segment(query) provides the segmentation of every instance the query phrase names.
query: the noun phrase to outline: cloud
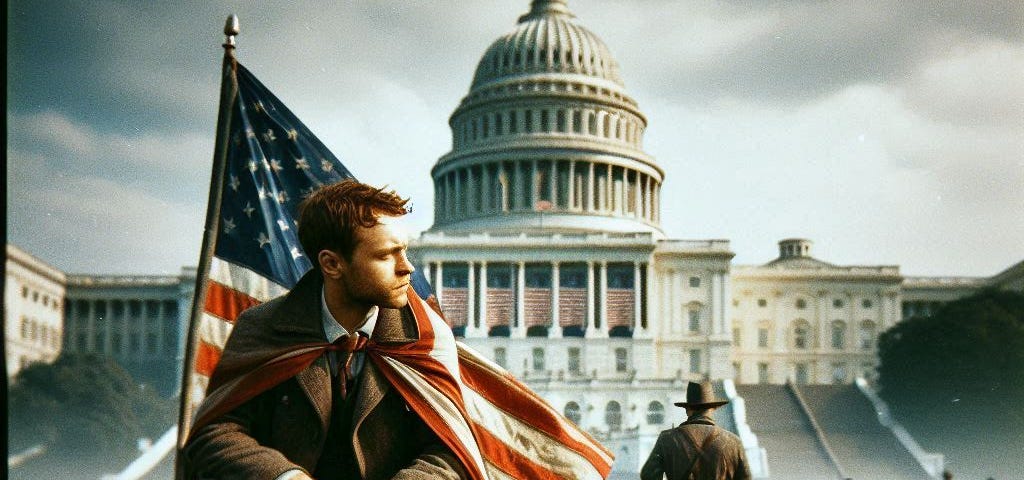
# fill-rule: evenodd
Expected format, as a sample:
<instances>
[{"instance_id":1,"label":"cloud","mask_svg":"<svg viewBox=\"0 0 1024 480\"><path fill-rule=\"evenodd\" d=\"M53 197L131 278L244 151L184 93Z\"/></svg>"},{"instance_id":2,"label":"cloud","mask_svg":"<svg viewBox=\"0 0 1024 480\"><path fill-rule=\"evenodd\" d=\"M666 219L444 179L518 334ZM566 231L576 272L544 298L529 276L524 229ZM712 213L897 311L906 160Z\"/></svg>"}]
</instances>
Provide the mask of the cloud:
<instances>
[{"instance_id":1,"label":"cloud","mask_svg":"<svg viewBox=\"0 0 1024 480\"><path fill-rule=\"evenodd\" d=\"M998 41L973 41L961 44L942 55L927 62L902 85L908 101L915 110L936 120L962 125L1010 126L1020 128L1024 125L1024 45Z\"/></svg>"},{"instance_id":2,"label":"cloud","mask_svg":"<svg viewBox=\"0 0 1024 480\"><path fill-rule=\"evenodd\" d=\"M96 132L53 111L35 115L10 117L7 196L10 241L42 257L65 271L103 273L177 272L181 265L195 264L205 213L205 197L209 176L209 160L199 162L197 151L207 158L213 142L185 135L179 138L144 135L128 138Z\"/></svg>"}]
</instances>

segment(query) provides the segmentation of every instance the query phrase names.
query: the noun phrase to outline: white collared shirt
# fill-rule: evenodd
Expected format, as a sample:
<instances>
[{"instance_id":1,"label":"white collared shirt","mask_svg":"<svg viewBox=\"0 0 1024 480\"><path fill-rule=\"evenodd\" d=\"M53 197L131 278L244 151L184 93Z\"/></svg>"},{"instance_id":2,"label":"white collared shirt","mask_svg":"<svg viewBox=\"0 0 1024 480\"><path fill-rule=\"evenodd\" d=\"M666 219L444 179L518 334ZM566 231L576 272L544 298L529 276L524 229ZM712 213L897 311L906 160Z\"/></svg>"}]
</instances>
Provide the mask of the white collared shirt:
<instances>
[{"instance_id":1,"label":"white collared shirt","mask_svg":"<svg viewBox=\"0 0 1024 480\"><path fill-rule=\"evenodd\" d=\"M343 327L335 318L328 308L324 290L321 290L321 318L323 328L327 342L331 343L344 336L349 334L348 330ZM371 338L379 316L379 306L372 306L368 311L361 326L356 330L369 338ZM365 356L363 352L356 352L352 359L352 371L355 376L361 371L365 360ZM336 375L338 366L334 361L335 356L328 355L332 375Z\"/></svg>"}]
</instances>

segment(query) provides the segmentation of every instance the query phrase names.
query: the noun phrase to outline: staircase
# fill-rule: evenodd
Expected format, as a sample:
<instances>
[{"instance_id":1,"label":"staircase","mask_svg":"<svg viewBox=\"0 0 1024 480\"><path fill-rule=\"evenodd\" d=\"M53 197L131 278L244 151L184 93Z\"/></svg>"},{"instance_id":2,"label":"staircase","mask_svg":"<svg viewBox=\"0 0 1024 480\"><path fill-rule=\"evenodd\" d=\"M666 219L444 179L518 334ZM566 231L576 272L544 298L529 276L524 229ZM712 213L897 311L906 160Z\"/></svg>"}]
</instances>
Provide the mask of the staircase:
<instances>
[{"instance_id":1,"label":"staircase","mask_svg":"<svg viewBox=\"0 0 1024 480\"><path fill-rule=\"evenodd\" d=\"M736 385L737 393L746 400L747 422L758 438L760 445L767 450L770 478L790 480L816 480L840 478L840 472L830 460L821 445L810 422L791 393L785 385Z\"/></svg>"}]
</instances>

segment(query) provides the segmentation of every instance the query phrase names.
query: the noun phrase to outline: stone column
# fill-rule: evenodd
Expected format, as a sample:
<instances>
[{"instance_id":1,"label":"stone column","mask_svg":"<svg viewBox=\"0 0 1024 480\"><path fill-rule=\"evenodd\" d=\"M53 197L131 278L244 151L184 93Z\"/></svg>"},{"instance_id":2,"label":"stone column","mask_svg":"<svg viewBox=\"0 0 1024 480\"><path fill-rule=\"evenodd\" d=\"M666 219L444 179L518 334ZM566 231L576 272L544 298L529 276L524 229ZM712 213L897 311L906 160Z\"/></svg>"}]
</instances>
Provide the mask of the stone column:
<instances>
[{"instance_id":1,"label":"stone column","mask_svg":"<svg viewBox=\"0 0 1024 480\"><path fill-rule=\"evenodd\" d=\"M516 322L513 337L522 338L526 337L525 300L525 262L520 261L517 265L516 290Z\"/></svg>"},{"instance_id":2,"label":"stone column","mask_svg":"<svg viewBox=\"0 0 1024 480\"><path fill-rule=\"evenodd\" d=\"M591 260L587 262L586 316L585 329L585 337L591 338L596 336L594 298L595 298L594 291L595 284L594 277L594 264Z\"/></svg>"},{"instance_id":3,"label":"stone column","mask_svg":"<svg viewBox=\"0 0 1024 480\"><path fill-rule=\"evenodd\" d=\"M95 300L90 300L85 302L86 307L85 311L79 313L79 331L85 333L86 337L86 341L84 346L84 350L80 349L79 350L76 344L76 350L83 352L97 351L95 344L91 350L88 346L94 342L96 325L95 318Z\"/></svg>"},{"instance_id":4,"label":"stone column","mask_svg":"<svg viewBox=\"0 0 1024 480\"><path fill-rule=\"evenodd\" d=\"M610 213L614 213L616 206L621 205L616 203L615 186L615 178L611 173L614 169L609 165L605 165L604 167L608 177L604 181L604 211Z\"/></svg>"},{"instance_id":5,"label":"stone column","mask_svg":"<svg viewBox=\"0 0 1024 480\"><path fill-rule=\"evenodd\" d=\"M157 304L157 321L155 325L156 342L154 356L159 356L164 352L163 339L163 330L165 327L164 323L168 320L165 317L167 312L163 300L159 300Z\"/></svg>"},{"instance_id":6,"label":"stone column","mask_svg":"<svg viewBox=\"0 0 1024 480\"><path fill-rule=\"evenodd\" d=\"M462 217L465 213L464 207L466 203L464 200L465 198L463 194L461 170L454 170L452 173L454 176L455 189L454 187L454 204L452 209L457 217Z\"/></svg>"},{"instance_id":7,"label":"stone column","mask_svg":"<svg viewBox=\"0 0 1024 480\"><path fill-rule=\"evenodd\" d=\"M129 336L129 350L130 356L137 358L141 358L145 355L146 349L146 341L149 319L154 314L150 310L151 301L147 300L141 300L140 311L141 311L141 315L137 323L138 343L138 350L135 352L130 352L130 333Z\"/></svg>"},{"instance_id":8,"label":"stone column","mask_svg":"<svg viewBox=\"0 0 1024 480\"><path fill-rule=\"evenodd\" d=\"M425 278L431 285L433 288L435 283L431 275L431 262L427 261L422 266L422 272Z\"/></svg>"},{"instance_id":9,"label":"stone column","mask_svg":"<svg viewBox=\"0 0 1024 480\"><path fill-rule=\"evenodd\" d=\"M539 167L538 160L534 159L531 163L531 173L529 181L529 205L526 206L526 209L531 211L536 210L536 206L537 202L541 197L537 180Z\"/></svg>"},{"instance_id":10,"label":"stone column","mask_svg":"<svg viewBox=\"0 0 1024 480\"><path fill-rule=\"evenodd\" d=\"M594 162L588 162L588 178L589 186L585 200L586 210L591 212L595 210L594 199L594 194L596 186L595 171L595 166Z\"/></svg>"},{"instance_id":11,"label":"stone column","mask_svg":"<svg viewBox=\"0 0 1024 480\"><path fill-rule=\"evenodd\" d=\"M635 333L640 329L641 311L642 307L641 302L642 298L641 293L641 275L640 262L635 260L634 265L634 318L632 324L632 329Z\"/></svg>"},{"instance_id":12,"label":"stone column","mask_svg":"<svg viewBox=\"0 0 1024 480\"><path fill-rule=\"evenodd\" d=\"M599 279L600 283L598 293L599 291L600 302L598 306L600 314L600 320L601 324L596 332L600 338L606 338L609 330L607 308L607 261L601 261L599 265Z\"/></svg>"},{"instance_id":13,"label":"stone column","mask_svg":"<svg viewBox=\"0 0 1024 480\"><path fill-rule=\"evenodd\" d=\"M435 273L436 279L434 283L435 296L440 306L443 298L443 262L436 262L436 268Z\"/></svg>"},{"instance_id":14,"label":"stone column","mask_svg":"<svg viewBox=\"0 0 1024 480\"><path fill-rule=\"evenodd\" d=\"M103 341L104 343L102 351L106 353L111 352L111 331L113 327L113 301L109 299L105 301L106 311L104 314L104 323Z\"/></svg>"},{"instance_id":15,"label":"stone column","mask_svg":"<svg viewBox=\"0 0 1024 480\"><path fill-rule=\"evenodd\" d=\"M464 201L465 207L465 214L469 215L475 212L479 212L481 207L479 200L478 189L476 185L472 166L467 166L466 171L467 177L465 189L466 193Z\"/></svg>"},{"instance_id":16,"label":"stone column","mask_svg":"<svg viewBox=\"0 0 1024 480\"><path fill-rule=\"evenodd\" d=\"M569 179L567 187L568 209L571 210L575 210L578 208L574 204L575 194L575 166L576 160L569 160L568 163L569 167L568 170L568 177Z\"/></svg>"},{"instance_id":17,"label":"stone column","mask_svg":"<svg viewBox=\"0 0 1024 480\"><path fill-rule=\"evenodd\" d=\"M481 212L490 212L495 210L492 208L493 200L492 201L493 192L492 179L487 164L481 164Z\"/></svg>"},{"instance_id":18,"label":"stone column","mask_svg":"<svg viewBox=\"0 0 1024 480\"><path fill-rule=\"evenodd\" d=\"M634 171L634 179L635 181L633 185L634 195L634 216L637 218L643 218L642 205L642 196L643 190L641 187L641 173L638 171Z\"/></svg>"},{"instance_id":19,"label":"stone column","mask_svg":"<svg viewBox=\"0 0 1024 480\"><path fill-rule=\"evenodd\" d=\"M471 332L475 333L477 321L475 307L476 303L475 290L475 263L471 261L466 263L468 268L467 277L467 311L466 326L464 330L465 337L469 337Z\"/></svg>"},{"instance_id":20,"label":"stone column","mask_svg":"<svg viewBox=\"0 0 1024 480\"><path fill-rule=\"evenodd\" d=\"M560 275L559 264L556 260L552 262L551 289L551 325L548 333L548 337L553 338L562 338L562 328L560 325L560 311L559 313L560 303L559 295L560 289Z\"/></svg>"},{"instance_id":21,"label":"stone column","mask_svg":"<svg viewBox=\"0 0 1024 480\"><path fill-rule=\"evenodd\" d=\"M560 186L558 180L558 168L559 160L551 160L549 163L549 172L550 176L549 185L550 186L549 191L550 200L555 210L561 209L561 204L558 202L560 190Z\"/></svg>"}]
</instances>

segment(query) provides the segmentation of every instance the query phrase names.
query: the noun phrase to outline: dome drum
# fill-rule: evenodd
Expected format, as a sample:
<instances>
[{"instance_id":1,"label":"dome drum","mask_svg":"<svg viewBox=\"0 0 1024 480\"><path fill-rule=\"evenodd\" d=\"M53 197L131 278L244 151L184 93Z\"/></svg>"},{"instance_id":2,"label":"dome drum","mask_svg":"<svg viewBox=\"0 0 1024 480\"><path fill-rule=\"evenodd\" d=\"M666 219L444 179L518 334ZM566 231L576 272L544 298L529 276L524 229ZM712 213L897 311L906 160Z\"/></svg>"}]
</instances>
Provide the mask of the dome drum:
<instances>
[{"instance_id":1,"label":"dome drum","mask_svg":"<svg viewBox=\"0 0 1024 480\"><path fill-rule=\"evenodd\" d=\"M525 137L551 135L562 135L572 138L589 139L607 142L639 151L642 143L642 134L646 126L646 120L632 111L612 108L590 102L571 101L553 102L534 102L498 104L489 109L478 109L456 112L450 122L452 130L454 150L460 150L480 143L502 139L517 140Z\"/></svg>"},{"instance_id":2,"label":"dome drum","mask_svg":"<svg viewBox=\"0 0 1024 480\"><path fill-rule=\"evenodd\" d=\"M503 215L510 224L519 221L506 214L513 213L519 215L540 212L547 214L569 213L595 216L616 217L626 221L639 231L658 229L660 205L660 175L654 176L633 168L590 160L548 159L523 160L519 159L468 165L435 173L435 228L445 228L449 225L476 217ZM555 228L559 223L548 223L547 228ZM593 227L582 223L584 229Z\"/></svg>"}]
</instances>

